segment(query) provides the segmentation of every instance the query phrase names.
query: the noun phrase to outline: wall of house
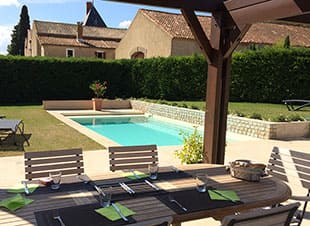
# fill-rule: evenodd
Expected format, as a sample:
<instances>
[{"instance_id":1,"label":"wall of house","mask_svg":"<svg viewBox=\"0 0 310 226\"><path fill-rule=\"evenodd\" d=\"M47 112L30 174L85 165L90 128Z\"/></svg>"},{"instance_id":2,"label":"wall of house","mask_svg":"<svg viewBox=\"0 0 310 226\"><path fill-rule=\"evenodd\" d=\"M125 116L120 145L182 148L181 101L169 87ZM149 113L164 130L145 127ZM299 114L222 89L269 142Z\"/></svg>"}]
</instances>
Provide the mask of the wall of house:
<instances>
[{"instance_id":1,"label":"wall of house","mask_svg":"<svg viewBox=\"0 0 310 226\"><path fill-rule=\"evenodd\" d=\"M121 41L116 49L116 59L120 59L124 58L129 59L134 52L142 50L144 52L145 58L155 57L160 56L167 57L171 55L171 38L168 34L163 31L146 17L140 13L138 13L132 23L130 27L124 37Z\"/></svg>"},{"instance_id":2,"label":"wall of house","mask_svg":"<svg viewBox=\"0 0 310 226\"><path fill-rule=\"evenodd\" d=\"M66 49L74 49L75 55L75 57L95 57L95 52L98 51L102 51L106 53L106 59L115 59L115 50L113 49L104 49L90 48L80 47L64 46L44 45L44 56L57 57L66 57Z\"/></svg>"},{"instance_id":3,"label":"wall of house","mask_svg":"<svg viewBox=\"0 0 310 226\"><path fill-rule=\"evenodd\" d=\"M176 56L191 55L195 53L201 53L201 50L199 46L195 40L185 39L174 38L172 41L172 50L171 54L172 56Z\"/></svg>"}]
</instances>

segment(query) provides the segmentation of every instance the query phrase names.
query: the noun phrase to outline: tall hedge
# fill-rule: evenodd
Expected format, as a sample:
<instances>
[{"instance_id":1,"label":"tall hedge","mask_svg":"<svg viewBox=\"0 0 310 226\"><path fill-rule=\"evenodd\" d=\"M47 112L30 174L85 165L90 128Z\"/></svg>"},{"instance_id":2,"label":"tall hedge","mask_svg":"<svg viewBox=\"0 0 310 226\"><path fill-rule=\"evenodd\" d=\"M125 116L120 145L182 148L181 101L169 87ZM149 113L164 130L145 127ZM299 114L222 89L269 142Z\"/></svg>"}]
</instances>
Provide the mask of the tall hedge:
<instances>
[{"instance_id":1,"label":"tall hedge","mask_svg":"<svg viewBox=\"0 0 310 226\"><path fill-rule=\"evenodd\" d=\"M94 80L106 80L108 84L108 90L105 97L112 98L144 97L157 99L176 100L189 100L204 99L207 75L207 65L202 56L195 55L190 57L157 58L140 60L117 60L105 61L93 59L65 58L56 58L0 56L0 104L29 102L38 103L45 99L90 99L93 95L89 88L89 83ZM268 102L278 103L283 99L291 98L310 99L310 49L302 48L292 48L288 49L280 48L264 48L259 50L234 53L232 68L231 93L231 101Z\"/></svg>"},{"instance_id":2,"label":"tall hedge","mask_svg":"<svg viewBox=\"0 0 310 226\"><path fill-rule=\"evenodd\" d=\"M230 97L232 101L266 102L275 103L279 102L284 99L290 99L294 98L299 99L310 99L310 49L302 48L265 48L255 51L236 52L233 57L232 72L231 93Z\"/></svg>"}]
</instances>

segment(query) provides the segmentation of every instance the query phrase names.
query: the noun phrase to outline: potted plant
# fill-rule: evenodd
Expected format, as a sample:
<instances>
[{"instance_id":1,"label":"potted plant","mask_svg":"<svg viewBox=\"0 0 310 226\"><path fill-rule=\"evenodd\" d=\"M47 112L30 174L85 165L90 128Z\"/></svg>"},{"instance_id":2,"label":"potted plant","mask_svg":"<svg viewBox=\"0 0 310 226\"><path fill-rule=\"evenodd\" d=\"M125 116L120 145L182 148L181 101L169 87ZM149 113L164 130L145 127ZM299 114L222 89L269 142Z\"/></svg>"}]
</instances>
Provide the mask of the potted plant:
<instances>
[{"instance_id":1,"label":"potted plant","mask_svg":"<svg viewBox=\"0 0 310 226\"><path fill-rule=\"evenodd\" d=\"M93 81L89 86L90 89L94 92L95 96L96 97L92 98L93 108L93 110L99 110L99 112L102 108L102 98L104 95L107 89L107 81L101 82L98 80L95 81Z\"/></svg>"}]
</instances>

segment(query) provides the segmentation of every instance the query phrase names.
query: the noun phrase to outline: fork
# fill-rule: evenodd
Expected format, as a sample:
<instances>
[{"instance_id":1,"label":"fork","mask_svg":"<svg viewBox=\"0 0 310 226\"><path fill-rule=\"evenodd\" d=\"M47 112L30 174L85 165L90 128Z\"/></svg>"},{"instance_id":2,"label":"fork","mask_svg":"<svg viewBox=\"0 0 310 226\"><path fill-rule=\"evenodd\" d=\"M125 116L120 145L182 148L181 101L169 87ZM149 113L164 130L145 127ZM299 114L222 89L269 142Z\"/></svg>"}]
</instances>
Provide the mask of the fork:
<instances>
[{"instance_id":1,"label":"fork","mask_svg":"<svg viewBox=\"0 0 310 226\"><path fill-rule=\"evenodd\" d=\"M168 197L169 201L174 203L178 205L183 211L187 212L188 211L187 208L186 208L179 203L178 201L173 198L171 194L169 194Z\"/></svg>"},{"instance_id":2,"label":"fork","mask_svg":"<svg viewBox=\"0 0 310 226\"><path fill-rule=\"evenodd\" d=\"M61 226L65 226L65 225L60 216L55 216L54 219L59 221Z\"/></svg>"}]
</instances>

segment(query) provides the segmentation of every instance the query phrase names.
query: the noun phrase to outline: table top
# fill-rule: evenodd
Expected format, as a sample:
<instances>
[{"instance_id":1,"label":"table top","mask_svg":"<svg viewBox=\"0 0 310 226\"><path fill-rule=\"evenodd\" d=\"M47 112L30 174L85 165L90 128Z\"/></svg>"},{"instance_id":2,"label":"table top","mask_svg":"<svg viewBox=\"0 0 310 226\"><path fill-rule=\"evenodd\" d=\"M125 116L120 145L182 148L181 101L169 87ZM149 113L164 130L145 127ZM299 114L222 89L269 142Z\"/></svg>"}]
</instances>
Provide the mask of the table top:
<instances>
[{"instance_id":1,"label":"table top","mask_svg":"<svg viewBox=\"0 0 310 226\"><path fill-rule=\"evenodd\" d=\"M152 181L156 186L167 192L191 190L196 186L194 177L197 172L207 173L209 177L207 185L220 190L234 190L238 195L242 202L237 205L230 205L223 207L212 209L204 209L199 211L184 213L180 214L176 209L171 208L159 199L154 193L133 197L126 196L126 193L117 200L119 202L137 213L131 217L137 222L154 219L160 217L172 216L174 223L209 217L213 217L219 219L226 215L254 208L272 205L285 201L291 196L291 190L286 184L270 176L262 178L260 182L250 182L237 179L230 176L227 172L224 166L205 164L197 164L193 165L187 165L176 167L188 176L182 177L180 173L175 173L175 177L169 179L159 178L156 182ZM91 185L84 184L80 181L76 181L76 186L62 185L62 190L55 192L46 192L36 191L28 197L35 201L27 206L14 212L7 211L3 208L0 209L0 225L37 225L34 212L39 211L84 205L98 203L96 198L97 192L92 189ZM91 180L98 185L113 183L120 181L129 181L123 177L120 171L115 173L108 173L104 175L90 176ZM4 189L0 189L0 200L13 196ZM169 166L159 169L164 172L173 172Z\"/></svg>"}]
</instances>

